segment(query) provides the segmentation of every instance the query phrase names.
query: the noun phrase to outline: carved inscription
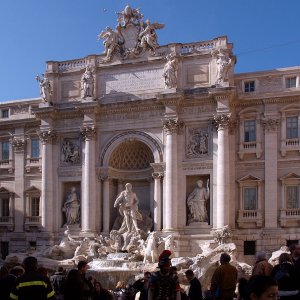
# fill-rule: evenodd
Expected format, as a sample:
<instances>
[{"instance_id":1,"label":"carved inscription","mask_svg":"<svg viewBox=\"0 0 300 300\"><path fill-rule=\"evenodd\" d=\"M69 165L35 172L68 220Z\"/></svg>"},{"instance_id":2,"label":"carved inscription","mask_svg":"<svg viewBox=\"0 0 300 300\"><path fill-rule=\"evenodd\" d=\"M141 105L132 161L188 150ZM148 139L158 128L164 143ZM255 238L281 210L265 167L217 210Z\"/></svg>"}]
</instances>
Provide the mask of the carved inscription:
<instances>
[{"instance_id":1,"label":"carved inscription","mask_svg":"<svg viewBox=\"0 0 300 300\"><path fill-rule=\"evenodd\" d=\"M155 69L144 71L137 71L120 73L110 74L106 74L100 75L98 80L100 88L100 94L123 93L132 93L147 90L160 89L164 89L164 82L162 78L163 73L163 69Z\"/></svg>"}]
</instances>

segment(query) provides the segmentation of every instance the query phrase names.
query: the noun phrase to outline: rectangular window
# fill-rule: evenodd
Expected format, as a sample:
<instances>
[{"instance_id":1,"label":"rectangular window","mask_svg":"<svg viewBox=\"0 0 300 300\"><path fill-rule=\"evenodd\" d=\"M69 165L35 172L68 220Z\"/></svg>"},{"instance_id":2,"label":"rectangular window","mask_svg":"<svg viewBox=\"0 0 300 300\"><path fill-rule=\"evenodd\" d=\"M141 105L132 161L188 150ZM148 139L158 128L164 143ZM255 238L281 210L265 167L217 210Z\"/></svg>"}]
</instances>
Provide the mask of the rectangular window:
<instances>
[{"instance_id":1,"label":"rectangular window","mask_svg":"<svg viewBox=\"0 0 300 300\"><path fill-rule=\"evenodd\" d=\"M295 209L299 208L299 188L296 184L295 186L287 186L287 204L286 202L287 209Z\"/></svg>"},{"instance_id":2,"label":"rectangular window","mask_svg":"<svg viewBox=\"0 0 300 300\"><path fill-rule=\"evenodd\" d=\"M254 120L246 120L244 123L244 142L251 142L256 141L256 121Z\"/></svg>"},{"instance_id":3,"label":"rectangular window","mask_svg":"<svg viewBox=\"0 0 300 300\"><path fill-rule=\"evenodd\" d=\"M2 144L2 160L9 160L9 141L3 141Z\"/></svg>"},{"instance_id":4,"label":"rectangular window","mask_svg":"<svg viewBox=\"0 0 300 300\"><path fill-rule=\"evenodd\" d=\"M9 198L1 198L0 201L0 216L3 217L9 217Z\"/></svg>"},{"instance_id":5,"label":"rectangular window","mask_svg":"<svg viewBox=\"0 0 300 300\"><path fill-rule=\"evenodd\" d=\"M287 117L286 120L286 133L287 139L291 139L298 138L298 117L296 116L294 117Z\"/></svg>"},{"instance_id":6,"label":"rectangular window","mask_svg":"<svg viewBox=\"0 0 300 300\"><path fill-rule=\"evenodd\" d=\"M3 109L1 112L1 117L4 118L9 118L9 110L7 109Z\"/></svg>"},{"instance_id":7,"label":"rectangular window","mask_svg":"<svg viewBox=\"0 0 300 300\"><path fill-rule=\"evenodd\" d=\"M296 79L298 78L294 77L290 77L285 79L286 87L287 88L292 88L296 87Z\"/></svg>"},{"instance_id":8,"label":"rectangular window","mask_svg":"<svg viewBox=\"0 0 300 300\"><path fill-rule=\"evenodd\" d=\"M255 187L245 187L244 190L244 210L256 210L257 208L257 188Z\"/></svg>"},{"instance_id":9,"label":"rectangular window","mask_svg":"<svg viewBox=\"0 0 300 300\"><path fill-rule=\"evenodd\" d=\"M31 139L31 158L38 158L39 156L39 139L37 138L33 138L35 139Z\"/></svg>"},{"instance_id":10,"label":"rectangular window","mask_svg":"<svg viewBox=\"0 0 300 300\"><path fill-rule=\"evenodd\" d=\"M31 197L31 216L39 216L39 211L40 197Z\"/></svg>"},{"instance_id":11,"label":"rectangular window","mask_svg":"<svg viewBox=\"0 0 300 300\"><path fill-rule=\"evenodd\" d=\"M249 82L245 82L244 85L244 91L245 93L254 92L255 90L255 81L247 81Z\"/></svg>"},{"instance_id":12,"label":"rectangular window","mask_svg":"<svg viewBox=\"0 0 300 300\"><path fill-rule=\"evenodd\" d=\"M256 253L256 241L244 241L244 255L255 255Z\"/></svg>"}]
</instances>

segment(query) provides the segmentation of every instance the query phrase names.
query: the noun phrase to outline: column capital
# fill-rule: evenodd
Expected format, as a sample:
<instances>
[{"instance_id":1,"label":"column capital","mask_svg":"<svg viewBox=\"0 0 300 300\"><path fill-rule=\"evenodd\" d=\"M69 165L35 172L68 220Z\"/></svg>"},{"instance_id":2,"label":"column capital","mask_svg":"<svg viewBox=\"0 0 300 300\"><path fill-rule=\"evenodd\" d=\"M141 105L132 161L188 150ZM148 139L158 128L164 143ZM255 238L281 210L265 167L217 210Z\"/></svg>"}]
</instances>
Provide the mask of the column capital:
<instances>
[{"instance_id":1,"label":"column capital","mask_svg":"<svg viewBox=\"0 0 300 300\"><path fill-rule=\"evenodd\" d=\"M231 114L229 113L225 113L221 114L216 114L212 117L214 118L213 122L217 129L218 130L230 129L231 128L234 126L234 122L232 121Z\"/></svg>"},{"instance_id":2,"label":"column capital","mask_svg":"<svg viewBox=\"0 0 300 300\"><path fill-rule=\"evenodd\" d=\"M95 138L96 133L96 129L94 127L88 126L81 129L81 135L83 139L83 140L87 141L85 140L91 140Z\"/></svg>"},{"instance_id":3,"label":"column capital","mask_svg":"<svg viewBox=\"0 0 300 300\"><path fill-rule=\"evenodd\" d=\"M164 173L162 172L156 172L152 173L153 180L154 179L162 179L164 177Z\"/></svg>"},{"instance_id":4,"label":"column capital","mask_svg":"<svg viewBox=\"0 0 300 300\"><path fill-rule=\"evenodd\" d=\"M184 122L179 120L177 119L179 118L168 118L163 120L163 127L166 132L166 134L181 133L182 130L184 126Z\"/></svg>"},{"instance_id":5,"label":"column capital","mask_svg":"<svg viewBox=\"0 0 300 300\"><path fill-rule=\"evenodd\" d=\"M40 139L43 144L49 143L53 143L57 136L54 130L50 129L46 130L42 130L38 132L39 139Z\"/></svg>"},{"instance_id":6,"label":"column capital","mask_svg":"<svg viewBox=\"0 0 300 300\"><path fill-rule=\"evenodd\" d=\"M10 142L15 152L20 152L24 151L25 145L25 140L21 138L12 137L14 138L10 139Z\"/></svg>"},{"instance_id":7,"label":"column capital","mask_svg":"<svg viewBox=\"0 0 300 300\"><path fill-rule=\"evenodd\" d=\"M273 118L269 117L271 118L265 118L261 120L261 122L264 127L265 131L269 132L276 131L278 126L280 123L280 122L279 118Z\"/></svg>"}]
</instances>

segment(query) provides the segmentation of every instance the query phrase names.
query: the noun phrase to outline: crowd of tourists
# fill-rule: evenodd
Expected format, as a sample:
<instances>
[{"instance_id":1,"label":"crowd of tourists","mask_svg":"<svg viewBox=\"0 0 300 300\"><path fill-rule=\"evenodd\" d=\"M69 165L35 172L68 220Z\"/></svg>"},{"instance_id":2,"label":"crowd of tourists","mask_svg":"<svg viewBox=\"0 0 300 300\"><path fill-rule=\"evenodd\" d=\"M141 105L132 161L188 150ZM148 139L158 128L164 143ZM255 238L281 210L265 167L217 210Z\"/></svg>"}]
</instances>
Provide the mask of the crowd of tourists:
<instances>
[{"instance_id":1,"label":"crowd of tourists","mask_svg":"<svg viewBox=\"0 0 300 300\"><path fill-rule=\"evenodd\" d=\"M190 283L187 292L181 287L176 267L171 266L170 251L165 249L160 255L158 261L158 270L152 273L145 272L142 278L129 285L124 281L119 281L114 290L108 290L102 287L101 283L93 278L87 276L88 264L84 261L79 261L76 268L72 269L67 272L60 266L54 275L48 276L47 269L42 267L38 268L38 262L35 257L29 256L25 258L22 265L18 265L10 268L2 267L0 271L0 296L2 300L109 300L220 300L267 300L271 299L292 300L300 300L300 244L292 244L290 248L290 253L282 253L279 257L279 263L273 267L268 261L264 252L257 252L256 261L252 270L252 276L248 278L238 278L238 269L230 263L231 257L225 252L220 255L220 263L213 273L208 290L203 290L200 282L191 269L185 271L186 280Z\"/></svg>"}]
</instances>

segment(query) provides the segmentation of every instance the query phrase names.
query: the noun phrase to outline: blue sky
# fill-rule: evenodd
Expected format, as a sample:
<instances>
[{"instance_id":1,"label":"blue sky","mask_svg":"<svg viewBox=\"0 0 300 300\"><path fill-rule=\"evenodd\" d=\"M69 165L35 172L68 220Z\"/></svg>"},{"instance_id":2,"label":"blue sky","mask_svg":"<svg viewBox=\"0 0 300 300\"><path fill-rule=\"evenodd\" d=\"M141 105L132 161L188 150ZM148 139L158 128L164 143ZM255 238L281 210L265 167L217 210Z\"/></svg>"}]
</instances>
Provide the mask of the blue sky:
<instances>
[{"instance_id":1,"label":"blue sky","mask_svg":"<svg viewBox=\"0 0 300 300\"><path fill-rule=\"evenodd\" d=\"M0 54L1 59L0 86L0 101L12 100L39 97L39 88L34 76L45 72L45 62L51 60L58 61L84 57L90 54L100 54L103 50L102 42L97 40L97 35L107 26L116 27L116 12L122 11L126 4L130 4L133 8L140 8L145 18L165 24L165 28L158 31L159 44L163 45L173 42L184 43L207 40L223 35L227 35L230 42L234 43L234 52L237 56L236 73L296 66L300 66L300 0L294 0L189 0L185 1L179 0L68 0L0 0L0 31L1 35Z\"/></svg>"}]
</instances>

